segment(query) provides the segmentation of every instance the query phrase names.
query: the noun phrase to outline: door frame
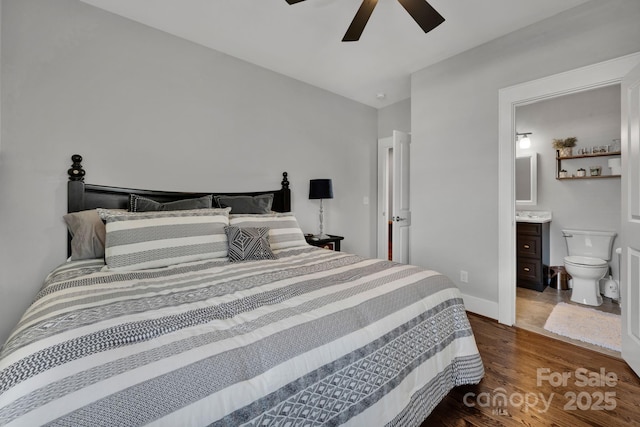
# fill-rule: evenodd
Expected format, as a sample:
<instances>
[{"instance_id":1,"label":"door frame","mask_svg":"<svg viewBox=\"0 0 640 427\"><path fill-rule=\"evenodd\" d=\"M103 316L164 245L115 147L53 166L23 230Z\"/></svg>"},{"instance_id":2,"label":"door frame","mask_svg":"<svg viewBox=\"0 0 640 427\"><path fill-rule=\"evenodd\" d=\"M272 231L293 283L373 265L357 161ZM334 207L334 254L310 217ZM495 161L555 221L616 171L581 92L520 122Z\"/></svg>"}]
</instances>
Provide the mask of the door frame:
<instances>
[{"instance_id":1,"label":"door frame","mask_svg":"<svg viewBox=\"0 0 640 427\"><path fill-rule=\"evenodd\" d=\"M640 52L528 82L500 89L499 94L499 156L498 239L498 322L511 326L515 323L516 287L515 218L515 142L516 136L515 117L516 107L548 99L621 83L623 77L640 63Z\"/></svg>"},{"instance_id":2,"label":"door frame","mask_svg":"<svg viewBox=\"0 0 640 427\"><path fill-rule=\"evenodd\" d=\"M378 139L378 205L376 219L377 238L376 251L377 258L384 259L388 259L388 220L390 216L388 210L389 201L388 198L388 182L387 175L389 174L388 161L388 150L393 148L393 137L387 137Z\"/></svg>"},{"instance_id":3,"label":"door frame","mask_svg":"<svg viewBox=\"0 0 640 427\"><path fill-rule=\"evenodd\" d=\"M622 118L621 123L622 173L622 216L621 233L623 264L621 276L622 335L621 356L634 371L640 377L640 335L638 331L639 322L638 313L639 297L637 284L640 280L638 276L638 268L640 232L638 200L638 190L640 185L638 179L640 156L638 150L640 143L638 131L640 116L640 64L627 74L622 82L621 111Z\"/></svg>"},{"instance_id":4,"label":"door frame","mask_svg":"<svg viewBox=\"0 0 640 427\"><path fill-rule=\"evenodd\" d=\"M394 130L393 133L393 146L392 157L393 168L392 172L393 180L392 185L393 189L392 200L393 214L392 221L392 261L407 264L411 262L410 253L411 206L410 203L410 153L411 137L410 133Z\"/></svg>"}]
</instances>

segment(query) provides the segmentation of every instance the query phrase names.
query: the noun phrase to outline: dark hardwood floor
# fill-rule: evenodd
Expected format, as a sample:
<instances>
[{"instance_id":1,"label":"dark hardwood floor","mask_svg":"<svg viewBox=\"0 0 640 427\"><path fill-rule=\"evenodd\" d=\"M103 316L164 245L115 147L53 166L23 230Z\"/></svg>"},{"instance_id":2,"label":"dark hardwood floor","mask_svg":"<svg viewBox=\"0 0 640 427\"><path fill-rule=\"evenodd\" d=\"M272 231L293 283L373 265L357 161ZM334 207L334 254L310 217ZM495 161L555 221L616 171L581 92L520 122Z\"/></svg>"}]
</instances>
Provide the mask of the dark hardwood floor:
<instances>
[{"instance_id":1,"label":"dark hardwood floor","mask_svg":"<svg viewBox=\"0 0 640 427\"><path fill-rule=\"evenodd\" d=\"M485 376L479 385L458 387L451 392L436 408L421 426L516 426L605 427L640 426L640 380L630 368L620 359L579 347L572 344L515 327L500 325L496 321L475 315L468 314L485 367ZM501 392L506 396L507 403L501 406L498 398Z\"/></svg>"}]
</instances>

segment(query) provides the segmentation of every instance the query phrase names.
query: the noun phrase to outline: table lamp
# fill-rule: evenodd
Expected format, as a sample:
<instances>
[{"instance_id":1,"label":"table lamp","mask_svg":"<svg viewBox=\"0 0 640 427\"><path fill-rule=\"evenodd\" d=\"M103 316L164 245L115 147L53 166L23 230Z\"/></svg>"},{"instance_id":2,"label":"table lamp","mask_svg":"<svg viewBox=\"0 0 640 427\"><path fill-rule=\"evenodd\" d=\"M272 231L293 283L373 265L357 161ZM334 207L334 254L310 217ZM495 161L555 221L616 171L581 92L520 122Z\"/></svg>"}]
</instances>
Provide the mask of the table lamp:
<instances>
[{"instance_id":1,"label":"table lamp","mask_svg":"<svg viewBox=\"0 0 640 427\"><path fill-rule=\"evenodd\" d=\"M328 238L330 237L323 232L323 199L333 199L332 179L310 179L309 195L309 199L320 199L320 210L319 215L320 225L319 234L314 235L314 240L320 240Z\"/></svg>"}]
</instances>

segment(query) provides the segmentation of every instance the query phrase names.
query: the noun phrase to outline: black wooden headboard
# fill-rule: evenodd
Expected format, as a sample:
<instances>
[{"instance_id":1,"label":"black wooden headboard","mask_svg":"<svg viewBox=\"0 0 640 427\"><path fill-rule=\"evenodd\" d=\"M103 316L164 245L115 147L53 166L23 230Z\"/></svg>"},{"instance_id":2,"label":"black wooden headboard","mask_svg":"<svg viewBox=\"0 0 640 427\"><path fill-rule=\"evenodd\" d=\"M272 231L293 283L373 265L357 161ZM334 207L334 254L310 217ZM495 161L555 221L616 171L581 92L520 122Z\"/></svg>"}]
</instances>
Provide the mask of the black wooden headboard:
<instances>
[{"instance_id":1,"label":"black wooden headboard","mask_svg":"<svg viewBox=\"0 0 640 427\"><path fill-rule=\"evenodd\" d=\"M82 156L76 154L71 157L73 163L68 172L69 177L68 188L68 207L67 212L75 212L97 208L124 209L128 208L130 194L135 194L147 197L160 202L165 202L198 197L210 194L214 195L257 195L274 193L272 210L278 212L291 212L291 197L287 172L282 173L281 189L277 190L249 192L197 192L189 192L160 191L104 186L84 183L85 171L82 166ZM70 235L68 241L68 251L70 255Z\"/></svg>"},{"instance_id":2,"label":"black wooden headboard","mask_svg":"<svg viewBox=\"0 0 640 427\"><path fill-rule=\"evenodd\" d=\"M291 212L291 198L287 171L282 174L281 189L251 192L222 192L218 191L212 192L182 192L149 190L115 187L88 184L84 182L85 171L82 166L82 157L76 154L71 157L73 163L68 172L69 176L68 189L68 212L74 212L98 208L128 209L129 195L133 193L147 197L160 202L166 202L189 198L194 198L210 194L214 195L249 195L274 194L272 209L277 212Z\"/></svg>"}]
</instances>

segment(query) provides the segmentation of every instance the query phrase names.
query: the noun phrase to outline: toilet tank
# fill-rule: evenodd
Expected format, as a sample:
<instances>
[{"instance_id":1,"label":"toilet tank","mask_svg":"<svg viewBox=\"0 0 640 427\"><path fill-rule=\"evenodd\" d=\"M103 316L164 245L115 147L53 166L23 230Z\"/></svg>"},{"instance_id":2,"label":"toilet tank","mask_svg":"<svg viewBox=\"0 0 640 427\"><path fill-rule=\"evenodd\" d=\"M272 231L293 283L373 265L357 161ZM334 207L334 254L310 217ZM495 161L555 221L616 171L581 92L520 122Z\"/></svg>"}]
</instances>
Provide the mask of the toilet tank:
<instances>
[{"instance_id":1,"label":"toilet tank","mask_svg":"<svg viewBox=\"0 0 640 427\"><path fill-rule=\"evenodd\" d=\"M584 256L597 258L609 261L611 258L612 248L616 233L611 231L599 231L581 230L567 229L562 231L564 237L566 242L569 256Z\"/></svg>"}]
</instances>

